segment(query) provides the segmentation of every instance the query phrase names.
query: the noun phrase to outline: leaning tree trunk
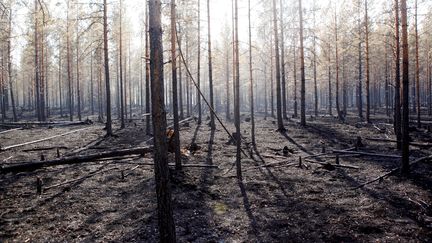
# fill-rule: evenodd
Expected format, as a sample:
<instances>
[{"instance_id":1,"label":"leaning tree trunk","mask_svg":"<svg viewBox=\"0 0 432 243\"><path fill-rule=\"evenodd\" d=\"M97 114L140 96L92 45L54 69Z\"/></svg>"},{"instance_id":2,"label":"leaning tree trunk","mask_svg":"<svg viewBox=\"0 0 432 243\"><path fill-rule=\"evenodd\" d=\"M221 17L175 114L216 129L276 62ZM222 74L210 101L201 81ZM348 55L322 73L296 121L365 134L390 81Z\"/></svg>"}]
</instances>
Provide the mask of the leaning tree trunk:
<instances>
[{"instance_id":1,"label":"leaning tree trunk","mask_svg":"<svg viewBox=\"0 0 432 243\"><path fill-rule=\"evenodd\" d=\"M409 109L409 55L407 23L407 7L406 0L401 0L401 13L402 35L402 48L403 52L402 57L402 95L403 93L402 101L402 105L403 109L402 114L402 164L401 171L404 175L409 173Z\"/></svg>"},{"instance_id":2,"label":"leaning tree trunk","mask_svg":"<svg viewBox=\"0 0 432 243\"><path fill-rule=\"evenodd\" d=\"M155 174L156 188L158 211L159 238L160 242L176 242L176 235L172 209L171 204L171 194L167 153L166 128L167 127L165 106L164 101L164 88L163 65L162 29L161 22L161 4L160 0L149 0L149 23L150 45L150 61L152 108L154 139L154 152Z\"/></svg>"}]
</instances>

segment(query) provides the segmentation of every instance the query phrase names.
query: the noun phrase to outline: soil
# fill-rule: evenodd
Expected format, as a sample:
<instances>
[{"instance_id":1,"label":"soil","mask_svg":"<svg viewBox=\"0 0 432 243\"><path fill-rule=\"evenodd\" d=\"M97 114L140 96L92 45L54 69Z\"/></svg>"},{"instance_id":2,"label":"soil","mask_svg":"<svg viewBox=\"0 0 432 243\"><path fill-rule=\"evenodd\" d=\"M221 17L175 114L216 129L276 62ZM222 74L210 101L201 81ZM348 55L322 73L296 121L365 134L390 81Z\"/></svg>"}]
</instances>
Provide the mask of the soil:
<instances>
[{"instance_id":1,"label":"soil","mask_svg":"<svg viewBox=\"0 0 432 243\"><path fill-rule=\"evenodd\" d=\"M285 121L287 133L276 132L275 119L258 116L256 120L256 149L251 144L250 123L243 115L241 127L245 142L243 148L250 158L242 157L243 182L238 182L234 165L236 147L228 144L229 138L220 125L213 134L207 124L198 125L193 121L181 126L181 142L183 148L195 143L196 151L184 156L183 164L212 164L219 168L185 168L181 171L171 171L172 197L178 242L370 242L375 241L396 242L401 241L432 242L432 167L430 163L419 163L406 178L396 175L355 190L356 186L373 179L399 166L400 159L365 156L340 156L340 164L358 167L359 169L327 166L302 160L302 167L298 166L299 158L325 151L353 148L360 136L364 145L360 150L372 153L399 155L394 143L369 141L365 138L394 138L392 127L384 118L374 121L375 125L363 123L352 117L343 124L333 117L323 116L316 119L309 118L307 127L301 127L296 119ZM139 164L152 162L152 154L141 157L119 158L112 160L44 168L36 171L0 175L0 242L157 242L158 238L154 172L152 166ZM93 124L89 129L51 140L6 151L0 153L0 164L4 165L40 159L42 153L46 160L57 157L57 150L22 151L59 145L61 155L74 154L79 148L95 141L100 142L78 153L84 154L130 147L151 145L151 137L145 134L145 122L135 121L127 124L127 129L119 130L116 123L115 137L103 138L105 132L101 124ZM14 131L0 135L0 143L2 147L34 140L82 128L83 126L35 128ZM425 129L414 129L412 139L417 142L432 143L432 135ZM431 149L412 147L411 155L413 159L432 154ZM312 161L335 163L335 156L322 156ZM37 178L42 181L42 195L37 193ZM228 129L234 131L233 122L226 122Z\"/></svg>"}]
</instances>

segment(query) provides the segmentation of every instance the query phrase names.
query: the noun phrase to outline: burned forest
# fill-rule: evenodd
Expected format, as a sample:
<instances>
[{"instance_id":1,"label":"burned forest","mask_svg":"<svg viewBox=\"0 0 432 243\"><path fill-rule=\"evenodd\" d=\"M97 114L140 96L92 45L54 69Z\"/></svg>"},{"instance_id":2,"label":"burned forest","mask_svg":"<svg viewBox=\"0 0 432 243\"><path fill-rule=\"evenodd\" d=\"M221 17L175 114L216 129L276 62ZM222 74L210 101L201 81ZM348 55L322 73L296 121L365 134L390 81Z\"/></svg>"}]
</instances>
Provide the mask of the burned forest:
<instances>
[{"instance_id":1,"label":"burned forest","mask_svg":"<svg viewBox=\"0 0 432 243\"><path fill-rule=\"evenodd\" d=\"M0 242L432 242L432 0L427 0L56 0L0 0Z\"/></svg>"}]
</instances>

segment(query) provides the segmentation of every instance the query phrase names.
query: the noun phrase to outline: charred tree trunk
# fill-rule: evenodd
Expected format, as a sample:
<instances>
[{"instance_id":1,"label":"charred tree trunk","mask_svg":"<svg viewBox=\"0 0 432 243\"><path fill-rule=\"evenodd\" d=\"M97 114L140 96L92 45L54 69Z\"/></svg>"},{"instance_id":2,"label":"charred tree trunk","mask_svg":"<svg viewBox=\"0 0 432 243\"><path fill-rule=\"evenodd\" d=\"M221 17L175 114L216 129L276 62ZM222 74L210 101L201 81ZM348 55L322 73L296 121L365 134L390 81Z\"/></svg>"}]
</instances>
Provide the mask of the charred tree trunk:
<instances>
[{"instance_id":1,"label":"charred tree trunk","mask_svg":"<svg viewBox=\"0 0 432 243\"><path fill-rule=\"evenodd\" d=\"M279 38L278 31L276 5L276 0L273 0L273 23L275 44L275 56L276 78L276 99L277 119L278 131L282 132L286 131L285 127L284 126L282 117L281 90L281 76L280 67L279 46Z\"/></svg>"},{"instance_id":2,"label":"charred tree trunk","mask_svg":"<svg viewBox=\"0 0 432 243\"><path fill-rule=\"evenodd\" d=\"M146 59L145 74L145 84L146 110L146 114L150 113L151 109L150 92L150 61ZM147 5L145 12L146 25L145 28L145 57L149 59L149 10ZM150 126L150 116L146 116L146 134L150 136L151 131Z\"/></svg>"},{"instance_id":3,"label":"charred tree trunk","mask_svg":"<svg viewBox=\"0 0 432 243\"><path fill-rule=\"evenodd\" d=\"M394 44L395 48L394 53L395 77L394 107L394 129L397 141L397 149L402 149L402 135L401 131L402 127L401 120L402 119L401 114L401 103L400 90L401 92L400 81L400 43L399 38L400 40L399 13L399 0L394 0L395 16L395 22L394 20L395 28L395 35Z\"/></svg>"},{"instance_id":4,"label":"charred tree trunk","mask_svg":"<svg viewBox=\"0 0 432 243\"><path fill-rule=\"evenodd\" d=\"M366 57L366 119L367 123L370 123L370 76L369 57L369 30L368 11L368 0L366 0L365 3L365 35L366 49L365 53Z\"/></svg>"},{"instance_id":5,"label":"charred tree trunk","mask_svg":"<svg viewBox=\"0 0 432 243\"><path fill-rule=\"evenodd\" d=\"M409 173L409 55L408 42L407 19L407 7L406 0L401 0L401 13L402 35L402 48L403 52L402 57L402 91L403 95L402 100L402 105L403 109L402 114L402 166L401 171L404 175Z\"/></svg>"},{"instance_id":6,"label":"charred tree trunk","mask_svg":"<svg viewBox=\"0 0 432 243\"><path fill-rule=\"evenodd\" d=\"M124 90L123 69L123 52L122 37L123 39L122 32L122 0L120 0L120 7L119 12L120 10L119 23L119 68L120 88L120 113L121 125L121 129L125 128L125 105L124 103L125 99L124 94Z\"/></svg>"},{"instance_id":7,"label":"charred tree trunk","mask_svg":"<svg viewBox=\"0 0 432 243\"><path fill-rule=\"evenodd\" d=\"M11 103L13 112L13 121L16 122L18 121L17 116L15 104L14 94L13 90L12 71L12 57L11 48L12 28L12 3L10 6L9 12L8 31L8 39L7 43L8 55L7 54L8 60L8 65L9 85L11 99Z\"/></svg>"},{"instance_id":8,"label":"charred tree trunk","mask_svg":"<svg viewBox=\"0 0 432 243\"><path fill-rule=\"evenodd\" d=\"M420 89L420 75L419 54L419 43L418 22L418 0L415 0L415 42L416 68L416 95L417 115L417 127L420 128L421 126L421 110Z\"/></svg>"},{"instance_id":9,"label":"charred tree trunk","mask_svg":"<svg viewBox=\"0 0 432 243\"><path fill-rule=\"evenodd\" d=\"M283 0L280 0L280 13L281 33L281 41L280 45L281 51L281 66L282 92L282 115L284 119L287 119L287 102L286 83L285 62L285 44L284 27L285 27L283 19Z\"/></svg>"},{"instance_id":10,"label":"charred tree trunk","mask_svg":"<svg viewBox=\"0 0 432 243\"><path fill-rule=\"evenodd\" d=\"M168 165L166 135L166 114L164 102L164 88L163 65L162 29L161 22L161 4L160 0L149 0L149 21L150 43L150 59L152 99L152 109L154 140L154 154L155 172L156 190L158 206L158 212L159 238L160 242L176 242L176 235L172 209L171 204L171 194Z\"/></svg>"},{"instance_id":11,"label":"charred tree trunk","mask_svg":"<svg viewBox=\"0 0 432 243\"><path fill-rule=\"evenodd\" d=\"M208 63L209 87L210 109L214 111L214 106L213 87L213 70L212 63L211 42L210 13L210 0L207 0L207 10L208 38ZM210 112L210 126L212 130L215 130L216 128L215 124L215 120L213 112Z\"/></svg>"},{"instance_id":12,"label":"charred tree trunk","mask_svg":"<svg viewBox=\"0 0 432 243\"><path fill-rule=\"evenodd\" d=\"M111 110L111 96L110 85L109 66L108 45L108 33L107 12L107 0L104 0L104 20L103 18L104 24L104 57L105 73L106 95L106 114L107 118L106 125L107 136L112 136L112 131Z\"/></svg>"},{"instance_id":13,"label":"charred tree trunk","mask_svg":"<svg viewBox=\"0 0 432 243\"><path fill-rule=\"evenodd\" d=\"M304 52L304 46L303 41L304 43L303 36L303 17L302 0L299 0L299 10L300 30L300 56L301 84L301 106L300 113L301 119L300 124L303 126L307 125L306 124L306 98L305 77L305 73Z\"/></svg>"},{"instance_id":14,"label":"charred tree trunk","mask_svg":"<svg viewBox=\"0 0 432 243\"><path fill-rule=\"evenodd\" d=\"M250 0L248 0L248 19L249 31L248 35L249 43L249 77L250 81L249 94L250 105L251 121L251 133L252 145L256 145L255 136L255 127L254 106L254 93L253 88L254 84L253 79L253 73L252 54L252 50L251 23L251 7ZM286 115L286 110L285 112L285 117ZM282 67L283 69L283 64Z\"/></svg>"},{"instance_id":15,"label":"charred tree trunk","mask_svg":"<svg viewBox=\"0 0 432 243\"><path fill-rule=\"evenodd\" d=\"M172 85L173 108L174 122L174 134L175 164L175 168L180 171L182 167L181 161L180 146L180 129L179 124L178 103L178 99L177 76L177 64L176 59L177 61L176 37L176 4L175 0L171 0L171 5L170 3L171 9L171 51Z\"/></svg>"},{"instance_id":16,"label":"charred tree trunk","mask_svg":"<svg viewBox=\"0 0 432 243\"><path fill-rule=\"evenodd\" d=\"M241 141L240 118L240 93L239 95L240 87L239 62L239 50L238 27L238 0L233 0L235 1L234 12L234 35L235 65L235 97L234 112L236 132L236 137L235 135L236 143L236 164L237 180L242 181L241 158Z\"/></svg>"},{"instance_id":17,"label":"charred tree trunk","mask_svg":"<svg viewBox=\"0 0 432 243\"><path fill-rule=\"evenodd\" d=\"M198 90L200 89L200 85L201 81L200 79L201 61L201 38L200 31L201 25L200 14L201 12L200 7L201 9L200 1L202 0L197 0L198 2L198 29L197 46L198 44L197 51L197 77L197 91L196 96L198 108L198 119L197 123L200 124L202 123L202 116L201 101L201 97Z\"/></svg>"}]
</instances>

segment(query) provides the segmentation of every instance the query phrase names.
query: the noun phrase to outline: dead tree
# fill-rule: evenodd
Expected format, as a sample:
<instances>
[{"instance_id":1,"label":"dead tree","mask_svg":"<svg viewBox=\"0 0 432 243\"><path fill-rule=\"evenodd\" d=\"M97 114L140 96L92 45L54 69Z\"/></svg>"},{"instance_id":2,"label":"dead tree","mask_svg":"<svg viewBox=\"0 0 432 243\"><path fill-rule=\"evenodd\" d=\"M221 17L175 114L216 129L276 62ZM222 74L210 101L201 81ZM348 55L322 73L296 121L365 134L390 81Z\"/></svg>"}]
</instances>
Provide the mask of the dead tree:
<instances>
[{"instance_id":1,"label":"dead tree","mask_svg":"<svg viewBox=\"0 0 432 243\"><path fill-rule=\"evenodd\" d=\"M176 34L176 4L175 0L171 0L171 57L172 79L172 90L173 104L174 126L174 146L176 170L180 170L182 166L181 164L180 143L180 129L179 124L178 103L178 99L177 76L177 63Z\"/></svg>"},{"instance_id":2,"label":"dead tree","mask_svg":"<svg viewBox=\"0 0 432 243\"><path fill-rule=\"evenodd\" d=\"M238 0L234 0L234 40L235 65L235 90L234 94L235 98L234 109L234 113L236 132L235 136L237 152L236 150L236 166L237 178L240 182L242 180L241 161L241 141L240 118L240 95L239 93L240 89L239 60L239 50L238 27Z\"/></svg>"},{"instance_id":3,"label":"dead tree","mask_svg":"<svg viewBox=\"0 0 432 243\"><path fill-rule=\"evenodd\" d=\"M394 45L395 48L394 53L394 62L395 70L394 68L395 75L394 86L395 84L394 101L394 129L397 141L397 150L402 148L401 119L402 119L401 114L401 110L400 89L401 91L400 82L400 43L399 38L400 40L399 13L399 0L394 0L394 11L395 15L394 26L395 30Z\"/></svg>"},{"instance_id":4,"label":"dead tree","mask_svg":"<svg viewBox=\"0 0 432 243\"><path fill-rule=\"evenodd\" d=\"M125 128L125 107L124 100L125 102L124 94L124 90L123 69L123 55L122 37L123 39L122 32L122 0L120 0L120 7L119 12L120 10L119 19L119 67L120 91L120 110L121 128Z\"/></svg>"},{"instance_id":5,"label":"dead tree","mask_svg":"<svg viewBox=\"0 0 432 243\"><path fill-rule=\"evenodd\" d=\"M285 45L284 30L285 24L284 26L283 9L283 0L280 0L280 15L281 35L281 44L280 42L281 48L281 71L282 91L282 114L284 119L287 119L287 101L286 86L286 82L285 61Z\"/></svg>"},{"instance_id":6,"label":"dead tree","mask_svg":"<svg viewBox=\"0 0 432 243\"><path fill-rule=\"evenodd\" d=\"M416 84L416 95L417 115L417 125L419 129L421 126L421 111L420 90L420 75L419 54L419 43L418 22L418 0L415 0L415 45L416 65L416 72L415 76Z\"/></svg>"},{"instance_id":7,"label":"dead tree","mask_svg":"<svg viewBox=\"0 0 432 243\"><path fill-rule=\"evenodd\" d=\"M256 144L255 137L255 128L254 107L254 94L253 87L254 89L253 74L252 54L252 50L251 25L251 9L250 0L248 0L248 21L249 29L248 33L249 41L249 82L250 80L249 92L251 123L251 130L252 144L254 145ZM282 69L284 65L282 63ZM286 108L286 104L285 103L285 107L284 110ZM286 110L285 112L285 117L286 115ZM285 90L285 88L282 89Z\"/></svg>"},{"instance_id":8,"label":"dead tree","mask_svg":"<svg viewBox=\"0 0 432 243\"><path fill-rule=\"evenodd\" d=\"M340 87L339 80L339 69L340 71L339 62L339 48L338 41L339 43L338 34L338 23L336 9L335 12L335 55L336 77L336 88L335 95L336 108L339 120L342 121L344 120L344 117L342 113L340 108L340 104L339 97L340 97L339 92L340 94L339 85Z\"/></svg>"},{"instance_id":9,"label":"dead tree","mask_svg":"<svg viewBox=\"0 0 432 243\"><path fill-rule=\"evenodd\" d=\"M146 60L145 73L145 89L146 109L145 109L147 114L150 113L151 109L150 92L150 64L149 60L146 59L149 58L149 15L148 10L149 12L148 6L146 6L145 13L146 24L145 25L145 56ZM146 116L146 134L149 135L151 130L150 127L150 116Z\"/></svg>"},{"instance_id":10,"label":"dead tree","mask_svg":"<svg viewBox=\"0 0 432 243\"><path fill-rule=\"evenodd\" d=\"M211 42L210 13L210 0L207 0L207 10L208 38L208 64L209 88L210 107L213 111L214 109L213 84L213 74L212 59L211 46ZM216 129L214 116L213 112L210 112L210 126L212 130Z\"/></svg>"},{"instance_id":11,"label":"dead tree","mask_svg":"<svg viewBox=\"0 0 432 243\"><path fill-rule=\"evenodd\" d=\"M105 74L106 96L106 114L107 118L106 125L107 136L112 136L112 131L111 110L111 96L110 85L109 66L108 45L108 33L107 12L107 0L104 0L103 10L104 12L103 18L104 24L104 60Z\"/></svg>"},{"instance_id":12,"label":"dead tree","mask_svg":"<svg viewBox=\"0 0 432 243\"><path fill-rule=\"evenodd\" d=\"M197 50L197 85L199 90L200 88L200 79L201 59L201 37L200 32L201 24L200 15L201 11L200 10L201 6L200 4L200 0L197 0L198 4L198 25ZM198 119L197 123L200 124L202 123L202 115L201 102L201 98L199 93L198 90L196 94L198 109Z\"/></svg>"},{"instance_id":13,"label":"dead tree","mask_svg":"<svg viewBox=\"0 0 432 243\"><path fill-rule=\"evenodd\" d=\"M314 31L313 38L313 70L314 90L314 109L315 115L317 118L318 114L318 94L317 75L317 60L316 45L316 41L317 37L315 32ZM315 0L314 0L313 4L314 8L313 19L313 27L315 31L316 29L316 23L315 2L316 4Z\"/></svg>"},{"instance_id":14,"label":"dead tree","mask_svg":"<svg viewBox=\"0 0 432 243\"><path fill-rule=\"evenodd\" d=\"M306 90L305 85L305 72L304 51L304 44L303 33L303 17L302 0L299 0L299 12L300 30L300 34L299 32L300 38L300 61L301 81L301 92L300 90L301 95L301 99L300 120L300 124L303 126L307 125L306 124L306 101L305 94Z\"/></svg>"},{"instance_id":15,"label":"dead tree","mask_svg":"<svg viewBox=\"0 0 432 243\"><path fill-rule=\"evenodd\" d=\"M407 7L406 0L401 0L401 14L402 36L402 96L402 108L403 106L402 115L402 164L401 171L404 175L409 173L409 111L409 55L408 42L407 19Z\"/></svg>"},{"instance_id":16,"label":"dead tree","mask_svg":"<svg viewBox=\"0 0 432 243\"><path fill-rule=\"evenodd\" d=\"M166 115L164 99L163 55L162 38L161 13L161 4L160 0L149 0L149 24L150 46L150 67L152 102L153 132L154 132L154 154L155 172L156 190L158 207L158 221L160 242L176 242L175 226L171 204L171 194L168 163L167 153L166 128Z\"/></svg>"},{"instance_id":17,"label":"dead tree","mask_svg":"<svg viewBox=\"0 0 432 243\"><path fill-rule=\"evenodd\" d=\"M285 127L284 126L282 117L281 96L281 79L280 66L279 45L278 27L277 23L276 0L273 0L273 22L274 34L275 56L276 78L276 101L277 119L278 131L282 132L286 131Z\"/></svg>"},{"instance_id":18,"label":"dead tree","mask_svg":"<svg viewBox=\"0 0 432 243\"><path fill-rule=\"evenodd\" d=\"M369 30L368 11L368 0L366 0L365 3L365 41L366 47L365 45L366 51L365 49L366 61L366 120L369 124L370 122L370 76L369 57Z\"/></svg>"},{"instance_id":19,"label":"dead tree","mask_svg":"<svg viewBox=\"0 0 432 243\"><path fill-rule=\"evenodd\" d=\"M14 94L13 89L12 70L12 56L11 49L12 29L12 3L11 1L9 10L8 29L7 51L8 55L7 54L8 61L8 74L10 94L13 114L13 121L17 123L17 114L15 104Z\"/></svg>"},{"instance_id":20,"label":"dead tree","mask_svg":"<svg viewBox=\"0 0 432 243\"><path fill-rule=\"evenodd\" d=\"M361 15L361 10L360 12L361 6L361 0L359 0L358 3L359 12L358 25L359 30L358 35L358 86L358 90L357 88L358 96L357 102L358 110L358 114L360 119L362 120L363 118L363 90L362 81L363 77L362 62L362 36Z\"/></svg>"},{"instance_id":21,"label":"dead tree","mask_svg":"<svg viewBox=\"0 0 432 243\"><path fill-rule=\"evenodd\" d=\"M69 117L70 121L73 121L73 116L74 112L73 107L73 86L71 72L72 72L71 61L71 56L70 29L69 11L70 5L70 0L68 0L67 5L67 9L66 34L66 39L67 37L66 43L67 47L66 48L67 54L66 52L67 58L67 67L68 87L68 99L69 113Z\"/></svg>"}]
</instances>

